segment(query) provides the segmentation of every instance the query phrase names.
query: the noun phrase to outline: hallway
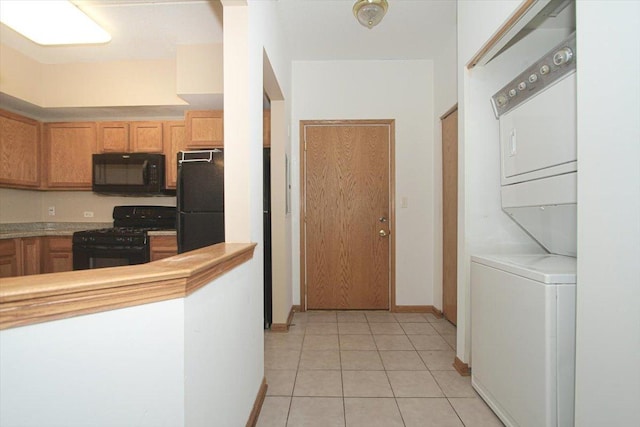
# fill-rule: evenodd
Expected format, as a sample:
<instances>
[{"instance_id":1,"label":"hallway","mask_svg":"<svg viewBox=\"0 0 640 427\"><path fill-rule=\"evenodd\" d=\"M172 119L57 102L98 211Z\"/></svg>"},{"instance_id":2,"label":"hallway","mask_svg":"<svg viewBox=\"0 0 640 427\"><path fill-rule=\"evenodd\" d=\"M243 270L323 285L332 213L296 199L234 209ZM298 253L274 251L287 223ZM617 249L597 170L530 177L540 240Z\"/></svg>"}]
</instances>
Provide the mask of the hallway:
<instances>
[{"instance_id":1,"label":"hallway","mask_svg":"<svg viewBox=\"0 0 640 427\"><path fill-rule=\"evenodd\" d=\"M472 388L469 377L461 377L452 366L455 356L456 330L453 325L430 314L346 311L310 311L303 313L295 313L293 323L288 333L265 331L265 374L269 388L258 421L258 427L329 427L333 426L360 427L424 427L435 426L468 427L503 426Z\"/></svg>"}]
</instances>

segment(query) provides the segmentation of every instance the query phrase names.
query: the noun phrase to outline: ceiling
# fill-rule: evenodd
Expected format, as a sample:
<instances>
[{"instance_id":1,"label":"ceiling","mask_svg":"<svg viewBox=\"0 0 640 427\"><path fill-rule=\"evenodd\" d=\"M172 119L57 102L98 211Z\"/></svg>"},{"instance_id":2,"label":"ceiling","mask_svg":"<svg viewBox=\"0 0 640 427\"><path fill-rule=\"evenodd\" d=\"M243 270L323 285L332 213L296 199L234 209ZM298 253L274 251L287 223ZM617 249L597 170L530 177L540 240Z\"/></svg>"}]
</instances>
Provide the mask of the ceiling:
<instances>
[{"instance_id":1,"label":"ceiling","mask_svg":"<svg viewBox=\"0 0 640 427\"><path fill-rule=\"evenodd\" d=\"M360 25L352 14L353 0L255 0L277 2L285 36L294 60L361 60L384 59L430 59L437 55L443 37L455 37L456 25L456 0L390 0L387 14L379 25L370 30ZM108 44L85 46L39 46L0 23L0 42L44 64L175 58L177 45L223 43L222 18L222 6L219 0L73 0L113 36ZM73 111L46 111L51 118L60 119ZM0 93L0 103L6 106L15 100ZM120 113L101 109L98 114L105 117ZM135 116L154 115L159 112L139 110Z\"/></svg>"},{"instance_id":2,"label":"ceiling","mask_svg":"<svg viewBox=\"0 0 640 427\"><path fill-rule=\"evenodd\" d=\"M432 58L437 51L443 34L454 34L456 21L456 0L390 0L387 14L378 26L370 30L358 24L352 12L353 0L260 0L278 2L285 36L289 41L293 59L305 60L422 59ZM4 25L0 25L0 39L2 43L22 52L42 63L95 62L134 59L174 58L177 44L223 43L222 8L219 0L76 0L74 2L112 34L112 41L104 45L43 47L31 42Z\"/></svg>"}]
</instances>

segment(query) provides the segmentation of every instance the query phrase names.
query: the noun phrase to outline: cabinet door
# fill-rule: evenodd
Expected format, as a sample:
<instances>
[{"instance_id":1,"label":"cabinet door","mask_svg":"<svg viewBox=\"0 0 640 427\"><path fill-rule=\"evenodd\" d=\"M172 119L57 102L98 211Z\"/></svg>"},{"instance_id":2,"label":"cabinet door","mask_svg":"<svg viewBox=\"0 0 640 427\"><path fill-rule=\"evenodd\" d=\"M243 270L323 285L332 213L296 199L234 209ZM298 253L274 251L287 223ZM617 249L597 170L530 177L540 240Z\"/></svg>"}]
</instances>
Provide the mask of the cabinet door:
<instances>
[{"instance_id":1,"label":"cabinet door","mask_svg":"<svg viewBox=\"0 0 640 427\"><path fill-rule=\"evenodd\" d=\"M186 122L187 148L223 148L223 111L217 110L209 110L207 111L187 111L185 116Z\"/></svg>"},{"instance_id":2,"label":"cabinet door","mask_svg":"<svg viewBox=\"0 0 640 427\"><path fill-rule=\"evenodd\" d=\"M20 266L19 260L19 245L20 239L2 239L0 242L0 277L13 277L21 275Z\"/></svg>"},{"instance_id":3,"label":"cabinet door","mask_svg":"<svg viewBox=\"0 0 640 427\"><path fill-rule=\"evenodd\" d=\"M0 185L21 188L40 187L40 149L41 145L40 132L40 124L35 121L0 109Z\"/></svg>"},{"instance_id":4,"label":"cabinet door","mask_svg":"<svg viewBox=\"0 0 640 427\"><path fill-rule=\"evenodd\" d=\"M176 236L150 236L150 257L151 261L155 261L160 259L167 258L172 256L177 255L177 240Z\"/></svg>"},{"instance_id":5,"label":"cabinet door","mask_svg":"<svg viewBox=\"0 0 640 427\"><path fill-rule=\"evenodd\" d=\"M163 131L165 155L166 159L166 187L172 189L176 188L177 174L177 153L185 149L186 148L185 139L185 121L168 121L163 124L164 128Z\"/></svg>"},{"instance_id":6,"label":"cabinet door","mask_svg":"<svg viewBox=\"0 0 640 427\"><path fill-rule=\"evenodd\" d=\"M162 122L148 121L143 122L131 122L131 137L130 144L132 152L163 153L163 131Z\"/></svg>"},{"instance_id":7,"label":"cabinet door","mask_svg":"<svg viewBox=\"0 0 640 427\"><path fill-rule=\"evenodd\" d=\"M46 237L44 243L44 273L51 273L69 271L73 271L72 240L72 236L67 237Z\"/></svg>"},{"instance_id":8,"label":"cabinet door","mask_svg":"<svg viewBox=\"0 0 640 427\"><path fill-rule=\"evenodd\" d=\"M125 122L98 122L97 127L97 131L98 151L102 153L113 152L121 153L129 151L129 123Z\"/></svg>"},{"instance_id":9,"label":"cabinet door","mask_svg":"<svg viewBox=\"0 0 640 427\"><path fill-rule=\"evenodd\" d=\"M264 110L263 113L263 146L266 147L270 147L271 143L271 120L270 111L268 110Z\"/></svg>"},{"instance_id":10,"label":"cabinet door","mask_svg":"<svg viewBox=\"0 0 640 427\"><path fill-rule=\"evenodd\" d=\"M96 124L92 122L79 122L77 123L50 123L45 125L46 131L45 157L47 164L47 187L61 189L81 189L90 190L92 182L92 154L96 153L97 140L96 135Z\"/></svg>"},{"instance_id":11,"label":"cabinet door","mask_svg":"<svg viewBox=\"0 0 640 427\"><path fill-rule=\"evenodd\" d=\"M22 238L21 241L22 263L22 275L41 274L41 237L32 237L30 238Z\"/></svg>"}]
</instances>

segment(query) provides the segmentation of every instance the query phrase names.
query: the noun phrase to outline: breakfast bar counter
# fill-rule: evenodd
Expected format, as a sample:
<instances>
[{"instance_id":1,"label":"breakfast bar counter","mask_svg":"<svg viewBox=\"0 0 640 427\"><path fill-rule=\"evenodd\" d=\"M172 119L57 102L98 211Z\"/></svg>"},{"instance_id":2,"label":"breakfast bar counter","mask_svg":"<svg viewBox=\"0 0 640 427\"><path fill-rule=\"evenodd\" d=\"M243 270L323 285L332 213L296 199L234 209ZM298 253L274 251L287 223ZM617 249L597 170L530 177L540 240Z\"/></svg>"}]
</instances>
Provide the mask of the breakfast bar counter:
<instances>
[{"instance_id":1,"label":"breakfast bar counter","mask_svg":"<svg viewBox=\"0 0 640 427\"><path fill-rule=\"evenodd\" d=\"M235 267L251 259L256 245L255 243L221 243L145 264L84 270L0 279L0 329L4 329L92 313L145 304L153 302L185 297Z\"/></svg>"}]
</instances>

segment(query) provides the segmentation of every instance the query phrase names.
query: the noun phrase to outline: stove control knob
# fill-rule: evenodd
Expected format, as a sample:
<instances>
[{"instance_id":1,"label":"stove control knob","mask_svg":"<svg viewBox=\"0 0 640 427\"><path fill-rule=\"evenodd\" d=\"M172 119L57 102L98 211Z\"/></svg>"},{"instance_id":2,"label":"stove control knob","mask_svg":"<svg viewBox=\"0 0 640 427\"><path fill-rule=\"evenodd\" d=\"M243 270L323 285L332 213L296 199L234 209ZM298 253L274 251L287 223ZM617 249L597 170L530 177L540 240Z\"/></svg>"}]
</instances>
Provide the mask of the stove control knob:
<instances>
[{"instance_id":1,"label":"stove control knob","mask_svg":"<svg viewBox=\"0 0 640 427\"><path fill-rule=\"evenodd\" d=\"M528 81L531 83L535 83L538 79L538 78L537 74L534 73L529 76Z\"/></svg>"},{"instance_id":2,"label":"stove control knob","mask_svg":"<svg viewBox=\"0 0 640 427\"><path fill-rule=\"evenodd\" d=\"M515 97L517 93L515 89L510 89L508 93L509 97Z\"/></svg>"},{"instance_id":3,"label":"stove control knob","mask_svg":"<svg viewBox=\"0 0 640 427\"><path fill-rule=\"evenodd\" d=\"M565 64L571 61L573 57L573 52L570 48L566 47L565 47L554 54L553 59L554 64L558 66Z\"/></svg>"},{"instance_id":4,"label":"stove control knob","mask_svg":"<svg viewBox=\"0 0 640 427\"><path fill-rule=\"evenodd\" d=\"M540 73L541 75L545 75L549 73L550 69L548 65L543 65L540 69Z\"/></svg>"},{"instance_id":5,"label":"stove control knob","mask_svg":"<svg viewBox=\"0 0 640 427\"><path fill-rule=\"evenodd\" d=\"M500 107L504 106L507 102L507 98L504 94L500 94L496 99L496 103L498 107Z\"/></svg>"},{"instance_id":6,"label":"stove control knob","mask_svg":"<svg viewBox=\"0 0 640 427\"><path fill-rule=\"evenodd\" d=\"M527 86L525 82L523 81L518 84L518 89L521 91L525 90Z\"/></svg>"}]
</instances>

